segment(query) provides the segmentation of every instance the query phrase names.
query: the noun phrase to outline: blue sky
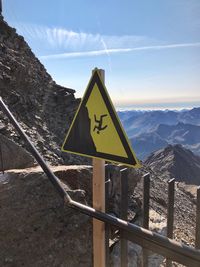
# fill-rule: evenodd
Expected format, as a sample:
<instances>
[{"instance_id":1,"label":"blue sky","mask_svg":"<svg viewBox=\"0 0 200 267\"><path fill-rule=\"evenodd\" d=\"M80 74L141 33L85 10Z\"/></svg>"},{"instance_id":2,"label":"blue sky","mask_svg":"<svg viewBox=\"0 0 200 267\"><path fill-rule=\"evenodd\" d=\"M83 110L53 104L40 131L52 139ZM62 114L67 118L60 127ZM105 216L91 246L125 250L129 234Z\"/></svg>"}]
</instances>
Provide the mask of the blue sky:
<instances>
[{"instance_id":1,"label":"blue sky","mask_svg":"<svg viewBox=\"0 0 200 267\"><path fill-rule=\"evenodd\" d=\"M131 0L109 0L105 1L83 0L41 0L28 1L24 0L3 0L3 14L7 22L16 29L19 34L23 35L35 54L41 61L57 83L75 89L77 98L82 96L89 80L92 69L96 67L105 69L106 75L106 85L110 95L116 107L151 108L184 108L196 106L200 106L200 4L200 0L170 0L166 1L158 0L143 0L139 1Z\"/></svg>"}]
</instances>

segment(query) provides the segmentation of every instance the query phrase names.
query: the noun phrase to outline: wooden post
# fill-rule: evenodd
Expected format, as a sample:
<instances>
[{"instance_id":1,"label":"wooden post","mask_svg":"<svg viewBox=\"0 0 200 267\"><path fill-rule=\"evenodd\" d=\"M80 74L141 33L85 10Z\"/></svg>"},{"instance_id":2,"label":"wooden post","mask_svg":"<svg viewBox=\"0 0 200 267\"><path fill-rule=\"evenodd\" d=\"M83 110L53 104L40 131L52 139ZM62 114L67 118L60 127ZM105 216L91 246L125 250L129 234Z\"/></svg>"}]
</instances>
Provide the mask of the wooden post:
<instances>
[{"instance_id":1,"label":"wooden post","mask_svg":"<svg viewBox=\"0 0 200 267\"><path fill-rule=\"evenodd\" d=\"M120 203L121 201L120 214L121 212L120 216L123 220L127 221L128 203L128 183L127 172L127 168L120 170L120 180L121 198ZM128 244L126 239L124 238L123 237L123 230L120 230L120 248L121 254L120 258L121 262L121 267L127 267L128 265Z\"/></svg>"},{"instance_id":2,"label":"wooden post","mask_svg":"<svg viewBox=\"0 0 200 267\"><path fill-rule=\"evenodd\" d=\"M175 180L174 178L168 181L168 199L167 216L167 237L169 238L173 238L173 233L174 215L174 190ZM172 265L172 261L168 259L166 259L166 267L171 267Z\"/></svg>"},{"instance_id":3,"label":"wooden post","mask_svg":"<svg viewBox=\"0 0 200 267\"><path fill-rule=\"evenodd\" d=\"M111 174L110 167L111 166L107 165L105 167L105 179L106 177L105 186L105 210L107 214L109 211L109 190L111 182ZM109 246L110 230L110 224L106 223L105 226L105 240L106 258L106 267L110 267L110 250Z\"/></svg>"},{"instance_id":4,"label":"wooden post","mask_svg":"<svg viewBox=\"0 0 200 267\"><path fill-rule=\"evenodd\" d=\"M98 159L94 158L93 161L93 207L98 210L101 211L105 212L105 161L101 159ZM106 259L105 238L105 223L95 219L93 219L93 266L96 267L105 267L106 263ZM98 70L99 73L103 81L104 83L105 81L104 70Z\"/></svg>"},{"instance_id":5,"label":"wooden post","mask_svg":"<svg viewBox=\"0 0 200 267\"><path fill-rule=\"evenodd\" d=\"M195 242L195 247L198 249L200 249L200 186L198 186L197 191L197 200L196 215L196 232L195 237L196 235Z\"/></svg>"},{"instance_id":6,"label":"wooden post","mask_svg":"<svg viewBox=\"0 0 200 267\"><path fill-rule=\"evenodd\" d=\"M149 229L149 208L150 190L150 174L148 173L143 176L143 227L147 229ZM142 266L144 267L148 267L148 250L144 249L143 250L143 257Z\"/></svg>"}]
</instances>

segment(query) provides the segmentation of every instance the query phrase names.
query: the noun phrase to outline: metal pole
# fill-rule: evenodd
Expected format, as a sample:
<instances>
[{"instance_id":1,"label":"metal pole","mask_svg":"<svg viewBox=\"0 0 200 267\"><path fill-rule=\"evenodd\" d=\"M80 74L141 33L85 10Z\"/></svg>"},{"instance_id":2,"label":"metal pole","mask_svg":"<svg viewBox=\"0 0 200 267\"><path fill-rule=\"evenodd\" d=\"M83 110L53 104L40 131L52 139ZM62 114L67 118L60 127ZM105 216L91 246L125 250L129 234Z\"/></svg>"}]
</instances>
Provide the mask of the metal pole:
<instances>
[{"instance_id":1,"label":"metal pole","mask_svg":"<svg viewBox=\"0 0 200 267\"><path fill-rule=\"evenodd\" d=\"M174 190L175 180L174 178L169 181L168 182L168 199L167 216L167 237L172 238L173 238L173 232L174 214ZM168 259L166 259L166 267L171 267L173 262Z\"/></svg>"},{"instance_id":2,"label":"metal pole","mask_svg":"<svg viewBox=\"0 0 200 267\"><path fill-rule=\"evenodd\" d=\"M174 214L174 190L175 180L174 178L172 179L168 182L168 200L167 217L167 237L172 238L173 238L173 230Z\"/></svg>"},{"instance_id":3,"label":"metal pole","mask_svg":"<svg viewBox=\"0 0 200 267\"><path fill-rule=\"evenodd\" d=\"M197 199L196 214L196 232L195 237L196 235L195 241L195 245L197 249L200 249L200 186L198 186L197 191Z\"/></svg>"},{"instance_id":4,"label":"metal pole","mask_svg":"<svg viewBox=\"0 0 200 267\"><path fill-rule=\"evenodd\" d=\"M149 208L150 190L150 174L148 173L143 176L143 227L147 229L149 229ZM143 267L148 267L148 252L147 250L143 248L143 259L142 263Z\"/></svg>"},{"instance_id":5,"label":"metal pole","mask_svg":"<svg viewBox=\"0 0 200 267\"><path fill-rule=\"evenodd\" d=\"M121 206L120 210L121 212L121 216L120 216L122 219L127 221L128 203L128 183L127 172L127 168L120 170L120 179L121 197ZM128 247L127 240L123 238L123 231L120 231L120 236L121 236L120 240L120 244L121 258L120 256L121 262L121 267L127 267L128 265Z\"/></svg>"}]
</instances>

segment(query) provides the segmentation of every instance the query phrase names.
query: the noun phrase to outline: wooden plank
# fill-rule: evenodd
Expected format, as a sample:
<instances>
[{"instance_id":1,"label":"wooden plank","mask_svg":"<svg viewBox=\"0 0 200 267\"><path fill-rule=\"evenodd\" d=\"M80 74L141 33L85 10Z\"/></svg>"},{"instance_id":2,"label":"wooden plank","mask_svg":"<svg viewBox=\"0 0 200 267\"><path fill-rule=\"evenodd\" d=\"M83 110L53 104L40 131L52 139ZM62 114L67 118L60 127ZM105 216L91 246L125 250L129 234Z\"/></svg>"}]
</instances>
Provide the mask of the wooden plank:
<instances>
[{"instance_id":1,"label":"wooden plank","mask_svg":"<svg viewBox=\"0 0 200 267\"><path fill-rule=\"evenodd\" d=\"M105 212L105 161L103 160L97 159L93 159L93 207L98 210L101 211ZM99 220L93 219L93 266L96 267L105 267L106 258L105 249L105 224Z\"/></svg>"},{"instance_id":2,"label":"wooden plank","mask_svg":"<svg viewBox=\"0 0 200 267\"><path fill-rule=\"evenodd\" d=\"M93 207L98 210L104 212L105 212L105 160L93 158ZM93 266L96 267L105 267L106 265L106 253L105 240L106 242L105 235L105 224L99 220L93 219ZM101 77L104 82L104 78L105 80L104 70L98 70Z\"/></svg>"},{"instance_id":3,"label":"wooden plank","mask_svg":"<svg viewBox=\"0 0 200 267\"><path fill-rule=\"evenodd\" d=\"M120 204L120 216L122 219L127 221L128 203L128 181L127 172L127 168L120 170L120 190L121 190L120 194L121 198ZM121 256L120 259L121 263L121 267L127 267L128 265L128 247L127 240L123 238L123 231L120 231L120 252Z\"/></svg>"},{"instance_id":4,"label":"wooden plank","mask_svg":"<svg viewBox=\"0 0 200 267\"><path fill-rule=\"evenodd\" d=\"M109 189L111 181L111 174L110 169L108 164L105 169L105 175L106 179L105 184L105 210L107 214L109 211ZM110 226L107 222L105 225L105 240L106 258L106 267L109 267L110 265L110 250L109 246L110 230Z\"/></svg>"},{"instance_id":5,"label":"wooden plank","mask_svg":"<svg viewBox=\"0 0 200 267\"><path fill-rule=\"evenodd\" d=\"M143 176L143 227L147 229L149 229L149 209L150 191L150 174L148 173ZM147 251L144 247L143 249L143 253L142 264L143 267L148 267L148 249Z\"/></svg>"},{"instance_id":6,"label":"wooden plank","mask_svg":"<svg viewBox=\"0 0 200 267\"><path fill-rule=\"evenodd\" d=\"M172 238L173 238L173 233L174 215L174 190L175 180L174 178L168 181L168 198L167 215L167 237ZM166 259L166 267L172 267L172 261L168 259Z\"/></svg>"},{"instance_id":7,"label":"wooden plank","mask_svg":"<svg viewBox=\"0 0 200 267\"><path fill-rule=\"evenodd\" d=\"M196 232L195 237L196 235L195 241L195 245L197 249L200 249L200 186L198 186L197 191L197 200L196 215Z\"/></svg>"}]
</instances>

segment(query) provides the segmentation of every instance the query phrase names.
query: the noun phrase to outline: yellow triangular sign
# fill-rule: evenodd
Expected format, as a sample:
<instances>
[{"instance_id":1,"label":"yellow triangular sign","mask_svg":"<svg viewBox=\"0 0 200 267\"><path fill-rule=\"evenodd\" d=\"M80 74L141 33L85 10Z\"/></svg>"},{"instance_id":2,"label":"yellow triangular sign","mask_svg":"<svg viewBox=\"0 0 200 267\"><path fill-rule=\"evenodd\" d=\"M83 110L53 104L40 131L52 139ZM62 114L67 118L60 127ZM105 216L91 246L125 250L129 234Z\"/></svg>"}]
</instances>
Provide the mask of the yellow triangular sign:
<instances>
[{"instance_id":1,"label":"yellow triangular sign","mask_svg":"<svg viewBox=\"0 0 200 267\"><path fill-rule=\"evenodd\" d=\"M120 163L134 167L141 167L130 145L116 112L106 89L96 69L93 74L87 88L80 105L69 130L62 147L62 151L69 152L90 157L100 158L109 161Z\"/></svg>"}]
</instances>

